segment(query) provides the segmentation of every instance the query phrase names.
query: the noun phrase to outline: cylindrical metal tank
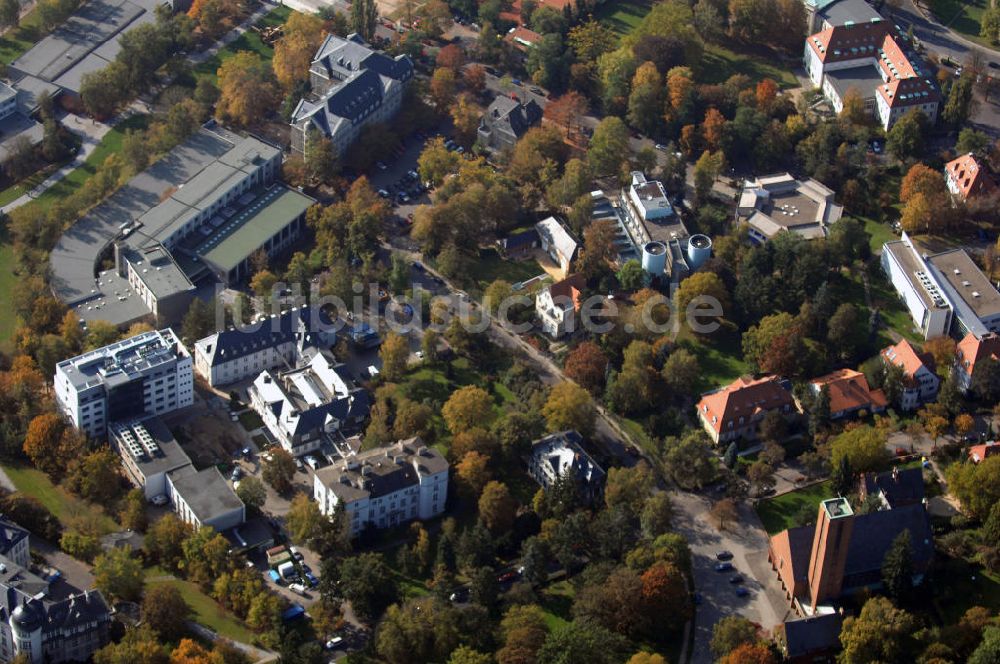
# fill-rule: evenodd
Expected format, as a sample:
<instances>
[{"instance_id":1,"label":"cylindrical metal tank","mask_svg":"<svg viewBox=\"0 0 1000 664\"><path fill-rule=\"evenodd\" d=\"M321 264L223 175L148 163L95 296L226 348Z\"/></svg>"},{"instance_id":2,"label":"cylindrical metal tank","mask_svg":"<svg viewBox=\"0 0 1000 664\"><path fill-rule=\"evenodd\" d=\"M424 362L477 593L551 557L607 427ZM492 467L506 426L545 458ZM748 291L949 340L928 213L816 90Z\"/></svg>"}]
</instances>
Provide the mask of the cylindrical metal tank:
<instances>
[{"instance_id":1,"label":"cylindrical metal tank","mask_svg":"<svg viewBox=\"0 0 1000 664\"><path fill-rule=\"evenodd\" d=\"M688 260L690 268L694 270L698 268L702 265L711 257L712 241L708 236L701 234L693 234L688 241Z\"/></svg>"},{"instance_id":2,"label":"cylindrical metal tank","mask_svg":"<svg viewBox=\"0 0 1000 664\"><path fill-rule=\"evenodd\" d=\"M642 249L642 266L645 271L650 274L656 276L662 275L665 271L667 254L667 248L664 243L657 241L646 242Z\"/></svg>"}]
</instances>

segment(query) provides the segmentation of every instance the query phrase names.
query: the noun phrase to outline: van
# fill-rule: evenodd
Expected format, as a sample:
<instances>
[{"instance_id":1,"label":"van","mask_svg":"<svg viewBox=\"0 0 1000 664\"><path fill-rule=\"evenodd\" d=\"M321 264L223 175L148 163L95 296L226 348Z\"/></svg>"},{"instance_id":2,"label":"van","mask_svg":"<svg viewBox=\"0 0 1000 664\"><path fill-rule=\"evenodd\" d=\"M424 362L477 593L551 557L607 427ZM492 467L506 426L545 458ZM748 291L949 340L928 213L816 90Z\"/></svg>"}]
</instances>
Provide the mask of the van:
<instances>
[{"instance_id":1,"label":"van","mask_svg":"<svg viewBox=\"0 0 1000 664\"><path fill-rule=\"evenodd\" d=\"M368 372L370 377L373 378L377 377L380 373L378 369L378 368L373 365L372 365L368 367Z\"/></svg>"},{"instance_id":2,"label":"van","mask_svg":"<svg viewBox=\"0 0 1000 664\"><path fill-rule=\"evenodd\" d=\"M291 561L285 562L279 565L277 570L282 579L289 579L295 575L295 566Z\"/></svg>"}]
</instances>

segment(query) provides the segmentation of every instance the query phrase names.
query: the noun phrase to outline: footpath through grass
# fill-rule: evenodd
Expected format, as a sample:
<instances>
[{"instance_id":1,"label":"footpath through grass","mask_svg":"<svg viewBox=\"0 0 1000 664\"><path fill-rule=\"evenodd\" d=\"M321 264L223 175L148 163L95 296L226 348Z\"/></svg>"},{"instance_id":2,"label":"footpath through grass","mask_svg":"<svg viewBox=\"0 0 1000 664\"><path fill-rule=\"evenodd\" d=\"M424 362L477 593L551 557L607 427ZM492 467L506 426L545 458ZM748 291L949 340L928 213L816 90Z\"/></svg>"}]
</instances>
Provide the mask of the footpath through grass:
<instances>
[{"instance_id":1,"label":"footpath through grass","mask_svg":"<svg viewBox=\"0 0 1000 664\"><path fill-rule=\"evenodd\" d=\"M218 82L217 71L224 61L234 56L240 51L253 51L266 62L270 62L273 58L274 54L273 48L263 43L259 34L251 30L247 30L231 43L196 66L193 71L194 75L199 79L206 78L217 86ZM285 24L292 12L291 8L280 6L263 17L256 25L260 27L272 27Z\"/></svg>"},{"instance_id":2,"label":"footpath through grass","mask_svg":"<svg viewBox=\"0 0 1000 664\"><path fill-rule=\"evenodd\" d=\"M772 535L796 525L795 517L802 512L803 508L809 507L816 511L820 502L832 496L832 485L830 481L826 481L787 493L758 503L756 510L768 534Z\"/></svg>"}]
</instances>

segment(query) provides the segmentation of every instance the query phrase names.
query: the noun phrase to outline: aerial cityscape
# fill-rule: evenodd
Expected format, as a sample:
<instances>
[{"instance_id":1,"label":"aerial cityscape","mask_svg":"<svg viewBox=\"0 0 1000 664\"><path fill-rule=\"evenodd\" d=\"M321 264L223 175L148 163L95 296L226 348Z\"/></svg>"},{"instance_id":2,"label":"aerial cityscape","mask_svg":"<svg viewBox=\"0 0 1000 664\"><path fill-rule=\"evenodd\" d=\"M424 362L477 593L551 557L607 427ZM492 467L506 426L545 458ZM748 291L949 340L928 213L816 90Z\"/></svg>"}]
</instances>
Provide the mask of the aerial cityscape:
<instances>
[{"instance_id":1,"label":"aerial cityscape","mask_svg":"<svg viewBox=\"0 0 1000 664\"><path fill-rule=\"evenodd\" d=\"M979 0L0 0L0 574L0 661L21 664L1000 664L1000 4Z\"/></svg>"}]
</instances>

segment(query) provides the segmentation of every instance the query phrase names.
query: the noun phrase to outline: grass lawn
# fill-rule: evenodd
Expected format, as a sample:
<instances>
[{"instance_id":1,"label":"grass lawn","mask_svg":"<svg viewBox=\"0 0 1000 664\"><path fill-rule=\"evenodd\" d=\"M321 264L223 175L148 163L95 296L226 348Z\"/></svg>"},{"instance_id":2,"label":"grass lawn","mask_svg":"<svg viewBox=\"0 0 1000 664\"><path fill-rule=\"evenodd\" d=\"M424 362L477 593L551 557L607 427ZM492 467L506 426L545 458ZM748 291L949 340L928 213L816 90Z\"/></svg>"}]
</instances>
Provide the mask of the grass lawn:
<instances>
[{"instance_id":1,"label":"grass lawn","mask_svg":"<svg viewBox=\"0 0 1000 664\"><path fill-rule=\"evenodd\" d=\"M0 38L0 59L5 64L9 64L26 52L38 41L44 36L40 26L41 21L39 13L33 10L24 17L19 26Z\"/></svg>"},{"instance_id":2,"label":"grass lawn","mask_svg":"<svg viewBox=\"0 0 1000 664\"><path fill-rule=\"evenodd\" d=\"M140 114L131 116L118 124L105 134L98 145L81 166L73 170L64 178L41 194L32 204L47 209L55 202L71 195L84 185L87 180L96 173L97 169L109 156L120 152L126 131L131 130L143 130L149 125L149 116Z\"/></svg>"},{"instance_id":3,"label":"grass lawn","mask_svg":"<svg viewBox=\"0 0 1000 664\"><path fill-rule=\"evenodd\" d=\"M67 529L76 529L78 524L97 528L103 535L118 530L117 523L100 507L86 502L53 484L46 474L29 466L4 464L3 469L19 491L40 501Z\"/></svg>"},{"instance_id":4,"label":"grass lawn","mask_svg":"<svg viewBox=\"0 0 1000 664\"><path fill-rule=\"evenodd\" d=\"M870 237L870 248L873 253L880 253L884 244L891 241L898 240L899 238L892 229L889 224L881 223L869 218L861 217L856 217L859 221L863 222L865 231L869 233Z\"/></svg>"},{"instance_id":5,"label":"grass lawn","mask_svg":"<svg viewBox=\"0 0 1000 664\"><path fill-rule=\"evenodd\" d=\"M749 372L751 367L742 359L739 332L722 329L706 337L697 337L684 325L676 341L696 355L700 370L699 382L697 388L698 394L724 385Z\"/></svg>"},{"instance_id":6,"label":"grass lawn","mask_svg":"<svg viewBox=\"0 0 1000 664\"><path fill-rule=\"evenodd\" d=\"M232 57L239 51L252 51L261 57L264 61L269 62L273 59L274 52L272 48L264 43L256 32L246 31L230 44L196 66L193 71L196 78L209 78L214 85L218 83L217 71L224 61ZM275 9L263 17L257 25L263 27L271 27L284 24L293 11L287 7L282 6Z\"/></svg>"},{"instance_id":7,"label":"grass lawn","mask_svg":"<svg viewBox=\"0 0 1000 664\"><path fill-rule=\"evenodd\" d=\"M9 187L0 193L0 206L7 205L37 186L58 169L70 161L68 161L48 165L19 182Z\"/></svg>"},{"instance_id":8,"label":"grass lawn","mask_svg":"<svg viewBox=\"0 0 1000 664\"><path fill-rule=\"evenodd\" d=\"M628 34L637 28L642 20L649 12L653 3L646 0L612 0L598 6L594 12L595 18L616 32L620 35Z\"/></svg>"},{"instance_id":9,"label":"grass lawn","mask_svg":"<svg viewBox=\"0 0 1000 664\"><path fill-rule=\"evenodd\" d=\"M652 454L656 453L655 447L653 441L647 433L641 423L629 418L622 417L618 417L618 422L622 427L642 449L648 453Z\"/></svg>"},{"instance_id":10,"label":"grass lawn","mask_svg":"<svg viewBox=\"0 0 1000 664\"><path fill-rule=\"evenodd\" d=\"M259 415L254 410L247 410L239 414L239 422L247 432L261 428L264 424Z\"/></svg>"},{"instance_id":11,"label":"grass lawn","mask_svg":"<svg viewBox=\"0 0 1000 664\"><path fill-rule=\"evenodd\" d=\"M908 311L888 281L880 274L868 276L872 303L879 310L879 314L884 325L905 338L912 342L919 342L923 339L915 330ZM843 273L841 278L831 280L831 286L837 293L838 300L852 303L867 316L868 307L866 302L863 282L860 274L852 272L849 276ZM878 333L877 344L880 349L895 342L883 326Z\"/></svg>"},{"instance_id":12,"label":"grass lawn","mask_svg":"<svg viewBox=\"0 0 1000 664\"><path fill-rule=\"evenodd\" d=\"M495 280L501 279L513 284L527 280L544 273L542 267L532 258L521 261L511 261L503 259L494 248L480 250L469 291L478 296Z\"/></svg>"},{"instance_id":13,"label":"grass lawn","mask_svg":"<svg viewBox=\"0 0 1000 664\"><path fill-rule=\"evenodd\" d=\"M981 22L983 14L989 5L988 0L930 0L927 4L932 12L941 23L970 39L985 46L992 47L987 40L980 37Z\"/></svg>"},{"instance_id":14,"label":"grass lawn","mask_svg":"<svg viewBox=\"0 0 1000 664\"><path fill-rule=\"evenodd\" d=\"M252 643L255 638L254 634L231 614L221 607L210 597L202 592L198 586L188 581L175 579L149 582L151 584L168 584L176 587L192 610L194 620L224 637L245 643ZM147 577L152 576L158 576L161 571L155 568L151 568L156 574L147 573Z\"/></svg>"},{"instance_id":15,"label":"grass lawn","mask_svg":"<svg viewBox=\"0 0 1000 664\"><path fill-rule=\"evenodd\" d=\"M0 317L0 341L6 342L10 340L15 326L14 316L10 314L12 308L11 297L17 280L13 272L14 266L14 258L11 244L0 244L0 309L9 314Z\"/></svg>"},{"instance_id":16,"label":"grass lawn","mask_svg":"<svg viewBox=\"0 0 1000 664\"><path fill-rule=\"evenodd\" d=\"M756 509L758 514L768 534L772 535L793 526L793 519L804 506L811 506L816 509L820 501L831 497L832 493L831 484L828 480L814 485L759 502Z\"/></svg>"},{"instance_id":17,"label":"grass lawn","mask_svg":"<svg viewBox=\"0 0 1000 664\"><path fill-rule=\"evenodd\" d=\"M545 621L551 632L567 624L572 620L572 604L575 593L575 589L566 579L552 584L543 591L540 604L545 614Z\"/></svg>"},{"instance_id":18,"label":"grass lawn","mask_svg":"<svg viewBox=\"0 0 1000 664\"><path fill-rule=\"evenodd\" d=\"M743 74L755 81L771 78L783 89L798 87L798 81L792 71L783 64L762 54L739 53L720 45L706 44L702 68L704 83L722 83L735 74Z\"/></svg>"}]
</instances>

